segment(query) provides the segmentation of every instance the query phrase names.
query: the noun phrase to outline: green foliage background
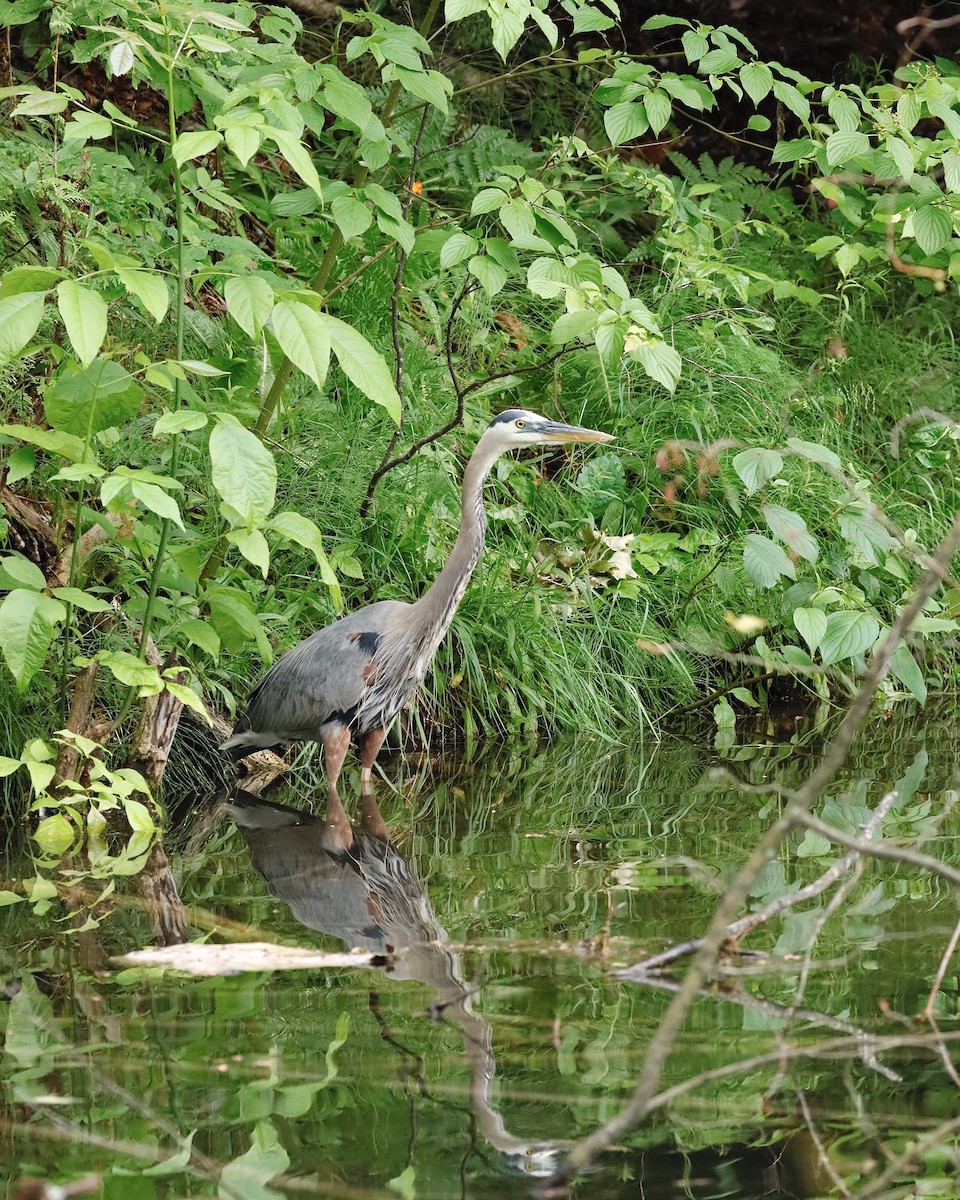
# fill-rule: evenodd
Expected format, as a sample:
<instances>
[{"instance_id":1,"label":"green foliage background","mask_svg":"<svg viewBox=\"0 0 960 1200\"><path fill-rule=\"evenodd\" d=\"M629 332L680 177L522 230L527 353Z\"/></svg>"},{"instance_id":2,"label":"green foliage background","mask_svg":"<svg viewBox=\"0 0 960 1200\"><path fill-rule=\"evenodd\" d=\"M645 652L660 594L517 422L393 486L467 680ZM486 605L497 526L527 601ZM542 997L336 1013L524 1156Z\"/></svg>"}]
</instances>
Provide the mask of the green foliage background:
<instances>
[{"instance_id":1,"label":"green foliage background","mask_svg":"<svg viewBox=\"0 0 960 1200\"><path fill-rule=\"evenodd\" d=\"M392 19L390 5L309 28L282 6L14 1L2 13L14 46L0 142L0 342L7 488L50 522L47 542L26 537L22 511L7 503L0 625L7 772L17 771L25 738L60 726L77 669L98 659L104 709L120 730L136 699L167 689L198 710L202 697L229 713L270 657L354 604L422 593L456 536L460 466L491 413L518 404L614 432L617 443L605 451L501 461L488 491L491 526L487 557L457 616L423 701L409 720L427 732L463 727L467 735L584 728L616 734L692 708L712 713L720 729L785 687L831 704L849 691L958 504L955 463L957 213L960 190L960 67L945 60L913 62L868 87L817 82L758 55L736 29L652 18L672 70L603 47L620 14L611 0L566 0L563 32L540 1L451 0L421 7L416 30ZM895 657L890 694L923 699L953 682L953 596L947 595ZM682 154L681 130L735 101L755 108L741 136L766 150L767 168ZM190 673L146 662L150 637ZM449 435L402 453L449 424Z\"/></svg>"}]
</instances>

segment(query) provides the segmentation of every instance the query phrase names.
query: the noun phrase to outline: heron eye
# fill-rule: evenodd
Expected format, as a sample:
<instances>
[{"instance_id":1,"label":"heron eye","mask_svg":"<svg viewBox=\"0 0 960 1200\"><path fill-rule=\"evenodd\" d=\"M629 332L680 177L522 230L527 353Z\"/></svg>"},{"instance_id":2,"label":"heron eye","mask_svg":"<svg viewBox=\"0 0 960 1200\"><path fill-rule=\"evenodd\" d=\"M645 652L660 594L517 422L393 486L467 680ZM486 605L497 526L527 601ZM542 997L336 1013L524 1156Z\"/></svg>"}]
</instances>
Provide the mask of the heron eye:
<instances>
[{"instance_id":1,"label":"heron eye","mask_svg":"<svg viewBox=\"0 0 960 1200\"><path fill-rule=\"evenodd\" d=\"M521 419L515 420L515 426L518 430L524 428L525 422Z\"/></svg>"}]
</instances>

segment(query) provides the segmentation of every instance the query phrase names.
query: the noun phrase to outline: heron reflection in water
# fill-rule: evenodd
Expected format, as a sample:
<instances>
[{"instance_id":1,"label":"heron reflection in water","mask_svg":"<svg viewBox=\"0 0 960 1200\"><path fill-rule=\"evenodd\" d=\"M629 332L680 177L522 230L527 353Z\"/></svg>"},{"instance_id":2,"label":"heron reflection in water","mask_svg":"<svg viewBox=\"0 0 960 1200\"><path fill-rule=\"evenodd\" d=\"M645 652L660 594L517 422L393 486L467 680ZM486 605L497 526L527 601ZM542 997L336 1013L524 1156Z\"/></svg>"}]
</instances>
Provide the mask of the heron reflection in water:
<instances>
[{"instance_id":1,"label":"heron reflection in water","mask_svg":"<svg viewBox=\"0 0 960 1200\"><path fill-rule=\"evenodd\" d=\"M426 983L437 993L432 1011L460 1027L470 1071L470 1103L479 1128L487 1142L504 1155L511 1169L537 1177L550 1175L569 1143L525 1140L509 1134L491 1099L496 1066L490 1023L473 1011L469 986L464 981L458 954L447 945L447 935L432 911L424 887L405 858L389 840L387 829L372 794L363 794L360 826L351 826L337 844L324 820L237 790L226 808L245 836L254 864L272 894L287 904L296 919L309 928L341 938L348 947L391 956L390 977Z\"/></svg>"}]
</instances>

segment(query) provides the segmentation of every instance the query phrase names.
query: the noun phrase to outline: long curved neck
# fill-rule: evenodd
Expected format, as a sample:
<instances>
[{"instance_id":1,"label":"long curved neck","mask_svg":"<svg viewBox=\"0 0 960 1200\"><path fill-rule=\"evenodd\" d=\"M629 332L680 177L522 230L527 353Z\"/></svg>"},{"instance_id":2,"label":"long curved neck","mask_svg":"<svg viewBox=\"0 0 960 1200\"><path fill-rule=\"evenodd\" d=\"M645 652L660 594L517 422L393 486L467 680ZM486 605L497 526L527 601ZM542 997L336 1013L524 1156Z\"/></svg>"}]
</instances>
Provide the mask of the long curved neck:
<instances>
[{"instance_id":1,"label":"long curved neck","mask_svg":"<svg viewBox=\"0 0 960 1200\"><path fill-rule=\"evenodd\" d=\"M486 528L486 517L483 504L483 486L493 464L502 452L502 448L486 443L482 437L466 466L463 479L461 521L457 539L448 559L434 583L414 606L418 616L434 634L433 640L438 644L449 625L465 591L472 573L482 554Z\"/></svg>"}]
</instances>

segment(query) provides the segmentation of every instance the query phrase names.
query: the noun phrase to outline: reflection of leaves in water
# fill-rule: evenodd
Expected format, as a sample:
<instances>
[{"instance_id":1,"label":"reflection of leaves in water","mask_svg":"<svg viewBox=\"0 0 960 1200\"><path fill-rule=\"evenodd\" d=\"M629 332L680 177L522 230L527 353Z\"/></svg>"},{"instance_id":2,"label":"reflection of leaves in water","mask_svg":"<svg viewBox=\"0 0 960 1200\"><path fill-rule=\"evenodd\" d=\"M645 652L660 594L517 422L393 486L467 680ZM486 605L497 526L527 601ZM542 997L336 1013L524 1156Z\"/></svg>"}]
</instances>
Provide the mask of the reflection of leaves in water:
<instances>
[{"instance_id":1,"label":"reflection of leaves in water","mask_svg":"<svg viewBox=\"0 0 960 1200\"><path fill-rule=\"evenodd\" d=\"M221 1200L234 1200L239 1195L245 1200L283 1200L282 1193L265 1186L269 1180L286 1171L290 1164L289 1156L280 1141L271 1121L262 1120L257 1123L253 1130L251 1146L241 1157L228 1164L222 1171L219 1193Z\"/></svg>"}]
</instances>

